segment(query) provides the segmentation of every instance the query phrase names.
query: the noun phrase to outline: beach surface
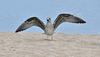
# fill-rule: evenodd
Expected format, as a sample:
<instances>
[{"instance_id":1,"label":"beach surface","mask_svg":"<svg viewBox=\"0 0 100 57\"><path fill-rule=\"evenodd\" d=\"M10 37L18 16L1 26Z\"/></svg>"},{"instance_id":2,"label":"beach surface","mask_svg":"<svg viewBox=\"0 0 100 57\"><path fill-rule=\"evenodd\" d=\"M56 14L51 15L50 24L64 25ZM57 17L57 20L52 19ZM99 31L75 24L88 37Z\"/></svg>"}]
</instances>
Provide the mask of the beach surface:
<instances>
[{"instance_id":1,"label":"beach surface","mask_svg":"<svg viewBox=\"0 0 100 57\"><path fill-rule=\"evenodd\" d=\"M53 36L54 40L51 41L51 38L48 38L47 40L47 36L41 33L22 33L6 32L0 32L0 57L100 57L100 34L73 34L59 33L55 33Z\"/></svg>"}]
</instances>

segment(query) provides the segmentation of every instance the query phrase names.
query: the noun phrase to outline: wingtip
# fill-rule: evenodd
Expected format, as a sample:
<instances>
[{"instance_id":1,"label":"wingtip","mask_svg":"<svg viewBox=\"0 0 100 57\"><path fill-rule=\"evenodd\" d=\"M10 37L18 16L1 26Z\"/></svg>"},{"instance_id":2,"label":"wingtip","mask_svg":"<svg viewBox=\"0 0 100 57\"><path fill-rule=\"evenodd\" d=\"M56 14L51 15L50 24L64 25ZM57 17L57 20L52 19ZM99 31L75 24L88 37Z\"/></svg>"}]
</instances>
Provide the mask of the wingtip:
<instances>
[{"instance_id":1,"label":"wingtip","mask_svg":"<svg viewBox=\"0 0 100 57\"><path fill-rule=\"evenodd\" d=\"M86 23L86 21L81 22L84 23Z\"/></svg>"},{"instance_id":2,"label":"wingtip","mask_svg":"<svg viewBox=\"0 0 100 57\"><path fill-rule=\"evenodd\" d=\"M86 23L86 21L82 21L80 22L74 22L78 24L82 24Z\"/></svg>"},{"instance_id":3,"label":"wingtip","mask_svg":"<svg viewBox=\"0 0 100 57\"><path fill-rule=\"evenodd\" d=\"M86 21L83 22L86 23Z\"/></svg>"},{"instance_id":4,"label":"wingtip","mask_svg":"<svg viewBox=\"0 0 100 57\"><path fill-rule=\"evenodd\" d=\"M80 20L79 23L86 23L86 21L82 20Z\"/></svg>"},{"instance_id":5,"label":"wingtip","mask_svg":"<svg viewBox=\"0 0 100 57\"><path fill-rule=\"evenodd\" d=\"M14 32L17 33L21 31L17 30Z\"/></svg>"},{"instance_id":6,"label":"wingtip","mask_svg":"<svg viewBox=\"0 0 100 57\"><path fill-rule=\"evenodd\" d=\"M15 31L16 34L18 31Z\"/></svg>"}]
</instances>

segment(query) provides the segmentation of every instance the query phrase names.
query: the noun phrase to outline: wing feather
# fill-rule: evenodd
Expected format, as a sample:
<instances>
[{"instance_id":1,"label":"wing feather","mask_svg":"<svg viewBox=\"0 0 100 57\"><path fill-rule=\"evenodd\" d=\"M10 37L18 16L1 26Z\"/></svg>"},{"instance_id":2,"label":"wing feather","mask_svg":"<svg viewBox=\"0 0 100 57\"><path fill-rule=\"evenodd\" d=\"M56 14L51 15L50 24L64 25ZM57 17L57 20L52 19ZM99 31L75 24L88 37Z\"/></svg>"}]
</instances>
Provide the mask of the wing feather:
<instances>
[{"instance_id":1,"label":"wing feather","mask_svg":"<svg viewBox=\"0 0 100 57\"><path fill-rule=\"evenodd\" d=\"M58 15L58 16L54 22L53 24L54 26L54 31L61 23L65 22L78 23L87 23L85 21L78 17L74 16L70 14L62 14Z\"/></svg>"},{"instance_id":2,"label":"wing feather","mask_svg":"<svg viewBox=\"0 0 100 57\"><path fill-rule=\"evenodd\" d=\"M37 26L41 28L43 30L45 30L45 26L43 22L39 19L36 17L32 17L28 19L23 23L21 24L15 32L17 32L25 30L33 26Z\"/></svg>"}]
</instances>

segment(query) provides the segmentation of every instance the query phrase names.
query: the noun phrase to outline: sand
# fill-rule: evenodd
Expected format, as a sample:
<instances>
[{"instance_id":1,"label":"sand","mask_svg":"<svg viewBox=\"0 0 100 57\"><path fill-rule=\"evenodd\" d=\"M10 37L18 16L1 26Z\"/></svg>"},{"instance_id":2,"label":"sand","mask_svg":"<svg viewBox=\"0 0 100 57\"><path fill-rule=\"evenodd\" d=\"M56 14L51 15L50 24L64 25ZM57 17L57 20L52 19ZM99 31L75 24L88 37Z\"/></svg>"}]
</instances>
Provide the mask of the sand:
<instances>
[{"instance_id":1,"label":"sand","mask_svg":"<svg viewBox=\"0 0 100 57\"><path fill-rule=\"evenodd\" d=\"M0 57L100 57L100 34L69 34L61 33L57 33L53 35L54 39L52 42L50 39L50 37L47 41L46 35L45 35L41 33L22 33L6 32L0 32Z\"/></svg>"}]
</instances>

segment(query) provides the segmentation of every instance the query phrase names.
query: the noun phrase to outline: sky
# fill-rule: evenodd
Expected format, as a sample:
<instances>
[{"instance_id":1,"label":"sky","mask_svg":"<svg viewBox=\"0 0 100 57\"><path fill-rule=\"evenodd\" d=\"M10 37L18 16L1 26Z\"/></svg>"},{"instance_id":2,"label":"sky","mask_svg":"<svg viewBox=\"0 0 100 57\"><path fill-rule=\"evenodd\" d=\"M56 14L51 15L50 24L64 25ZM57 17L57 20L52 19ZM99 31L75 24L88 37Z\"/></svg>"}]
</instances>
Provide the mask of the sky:
<instances>
[{"instance_id":1,"label":"sky","mask_svg":"<svg viewBox=\"0 0 100 57\"><path fill-rule=\"evenodd\" d=\"M83 24L67 23L68 22L64 23L63 23L59 26L58 27L55 31L56 33L60 33L60 32L64 33L73 34L100 34L100 18L99 20L100 14L100 0L0 0L0 32L6 31L10 32L11 31L16 31L17 28L26 20L31 17L37 17L46 24L46 18L50 17L52 21L52 24L56 18L59 14L65 13L67 14L71 14L75 16L77 16L86 21L88 23ZM21 32L22 33L26 32L33 33L40 33L44 32L43 30L38 27L33 26L33 27L30 28L26 30Z\"/></svg>"}]
</instances>

